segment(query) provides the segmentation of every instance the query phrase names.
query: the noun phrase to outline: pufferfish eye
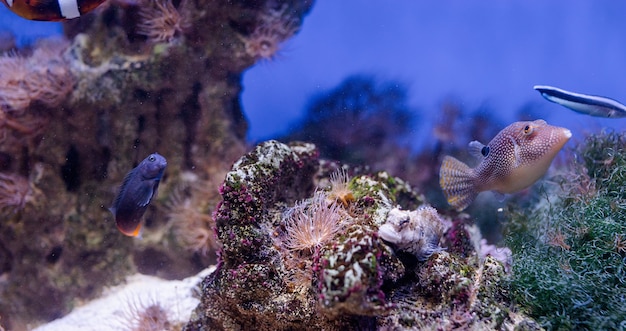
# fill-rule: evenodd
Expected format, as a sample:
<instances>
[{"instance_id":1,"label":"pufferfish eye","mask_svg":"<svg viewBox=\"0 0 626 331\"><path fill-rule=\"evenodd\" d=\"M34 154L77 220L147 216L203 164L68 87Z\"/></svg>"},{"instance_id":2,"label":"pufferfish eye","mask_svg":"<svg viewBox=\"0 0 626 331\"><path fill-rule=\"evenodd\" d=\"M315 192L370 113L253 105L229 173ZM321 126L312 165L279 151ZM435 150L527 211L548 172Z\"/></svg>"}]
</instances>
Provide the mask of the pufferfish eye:
<instances>
[{"instance_id":1,"label":"pufferfish eye","mask_svg":"<svg viewBox=\"0 0 626 331\"><path fill-rule=\"evenodd\" d=\"M533 132L533 128L529 125L526 125L523 130L524 134L528 135L532 133Z\"/></svg>"}]
</instances>

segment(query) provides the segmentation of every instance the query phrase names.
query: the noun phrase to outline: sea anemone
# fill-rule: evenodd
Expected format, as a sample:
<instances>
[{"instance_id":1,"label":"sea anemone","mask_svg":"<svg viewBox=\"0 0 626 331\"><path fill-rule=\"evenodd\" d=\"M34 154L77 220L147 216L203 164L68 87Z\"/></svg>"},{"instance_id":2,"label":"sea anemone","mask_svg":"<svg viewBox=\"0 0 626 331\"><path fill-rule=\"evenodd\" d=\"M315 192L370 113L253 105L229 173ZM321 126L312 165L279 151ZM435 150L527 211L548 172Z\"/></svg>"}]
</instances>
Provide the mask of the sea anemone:
<instances>
[{"instance_id":1,"label":"sea anemone","mask_svg":"<svg viewBox=\"0 0 626 331\"><path fill-rule=\"evenodd\" d=\"M14 213L24 208L26 204L32 201L34 193L27 178L17 175L0 173L0 210L3 214L10 213Z\"/></svg>"},{"instance_id":2,"label":"sea anemone","mask_svg":"<svg viewBox=\"0 0 626 331\"><path fill-rule=\"evenodd\" d=\"M285 225L286 238L284 244L289 250L296 251L307 251L311 252L315 249L320 247L331 240L342 228L341 219L341 208L335 203L328 204L326 201L326 195L322 192L316 192L311 200L298 203L291 209L287 213L287 219Z\"/></svg>"},{"instance_id":3,"label":"sea anemone","mask_svg":"<svg viewBox=\"0 0 626 331\"><path fill-rule=\"evenodd\" d=\"M345 168L341 168L336 171L330 175L330 180L331 188L328 193L328 197L332 200L342 203L344 207L347 207L350 203L356 201L352 191L350 190L349 185L350 179Z\"/></svg>"},{"instance_id":4,"label":"sea anemone","mask_svg":"<svg viewBox=\"0 0 626 331\"><path fill-rule=\"evenodd\" d=\"M219 197L218 189L210 190L205 187L211 187L211 185L202 186L190 184L191 186L177 189L172 193L167 205L169 211L168 216L174 227L174 232L181 242L188 250L206 255L211 251L215 251L218 247L214 231L215 223L211 215L211 210L206 210L206 205Z\"/></svg>"},{"instance_id":5,"label":"sea anemone","mask_svg":"<svg viewBox=\"0 0 626 331\"><path fill-rule=\"evenodd\" d=\"M258 18L256 26L251 34L244 38L246 52L255 59L272 59L275 55L284 41L294 35L299 29L297 18L291 15L286 4L284 4L277 9L268 6L267 10L261 13Z\"/></svg>"},{"instance_id":6,"label":"sea anemone","mask_svg":"<svg viewBox=\"0 0 626 331\"><path fill-rule=\"evenodd\" d=\"M7 112L22 110L28 107L31 101L28 88L24 82L29 73L27 60L23 57L15 54L9 54L4 56L0 57L0 110Z\"/></svg>"},{"instance_id":7,"label":"sea anemone","mask_svg":"<svg viewBox=\"0 0 626 331\"><path fill-rule=\"evenodd\" d=\"M170 321L167 310L155 299L151 299L146 302L138 298L128 300L126 310L123 311L122 322L126 330L137 331L157 331L172 330L172 324Z\"/></svg>"},{"instance_id":8,"label":"sea anemone","mask_svg":"<svg viewBox=\"0 0 626 331\"><path fill-rule=\"evenodd\" d=\"M70 72L67 62L61 56L69 44L64 40L59 41L55 39L37 43L32 55L28 57L12 54L0 57L0 110L7 112L22 114L35 100L48 107L56 107L63 103L72 90L74 83L74 78Z\"/></svg>"},{"instance_id":9,"label":"sea anemone","mask_svg":"<svg viewBox=\"0 0 626 331\"><path fill-rule=\"evenodd\" d=\"M32 98L51 108L56 107L62 104L72 90L74 81L72 76L69 72L68 68L63 64L56 64L48 63L47 68L40 67L36 67L31 74L27 77L25 82L27 85Z\"/></svg>"},{"instance_id":10,"label":"sea anemone","mask_svg":"<svg viewBox=\"0 0 626 331\"><path fill-rule=\"evenodd\" d=\"M210 251L214 251L218 246L213 229L214 225L214 221L210 215L201 212L193 209L188 200L183 207L170 214L170 218L174 223L176 236L181 239L183 244L189 251L201 253L203 255L207 255Z\"/></svg>"},{"instance_id":11,"label":"sea anemone","mask_svg":"<svg viewBox=\"0 0 626 331\"><path fill-rule=\"evenodd\" d=\"M156 43L163 42L168 43L172 41L190 27L190 23L187 15L180 13L170 0L153 0L148 3L140 7L139 16L140 14L140 21L137 27L137 32L142 35L146 36L149 40ZM185 1L182 1L180 5L181 7L185 5Z\"/></svg>"},{"instance_id":12,"label":"sea anemone","mask_svg":"<svg viewBox=\"0 0 626 331\"><path fill-rule=\"evenodd\" d=\"M202 179L196 174L189 171L185 171L181 173L181 181L179 185L173 189L166 204L168 211L168 217L173 227L174 233L177 239L187 250L207 256L217 251L220 245L216 238L215 229L215 222L212 216L216 205L221 201L221 196L218 189L219 185L224 177L224 173L220 170L207 179Z\"/></svg>"}]
</instances>

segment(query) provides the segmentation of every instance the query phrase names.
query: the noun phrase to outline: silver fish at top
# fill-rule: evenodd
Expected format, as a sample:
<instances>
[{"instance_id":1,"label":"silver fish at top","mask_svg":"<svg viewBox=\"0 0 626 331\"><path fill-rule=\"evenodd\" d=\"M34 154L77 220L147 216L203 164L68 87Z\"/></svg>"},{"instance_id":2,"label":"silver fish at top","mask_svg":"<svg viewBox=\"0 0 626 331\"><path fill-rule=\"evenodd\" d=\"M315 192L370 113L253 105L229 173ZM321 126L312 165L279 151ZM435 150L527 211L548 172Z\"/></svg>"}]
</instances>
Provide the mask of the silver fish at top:
<instances>
[{"instance_id":1,"label":"silver fish at top","mask_svg":"<svg viewBox=\"0 0 626 331\"><path fill-rule=\"evenodd\" d=\"M569 129L548 125L545 120L541 120L516 122L501 130L486 146L476 140L470 143L470 153L480 159L480 164L475 168L471 168L464 163L450 156L444 157L440 171L440 185L450 205L460 211L468 207L480 192L492 190L502 194L517 192L530 186L545 174L555 156L570 138L572 134Z\"/></svg>"},{"instance_id":2,"label":"silver fish at top","mask_svg":"<svg viewBox=\"0 0 626 331\"><path fill-rule=\"evenodd\" d=\"M119 230L125 235L134 237L139 236L141 227L141 219L153 197L156 197L158 186L167 165L166 159L161 155L154 153L145 158L141 163L127 174L116 198L110 210L115 217L116 224Z\"/></svg>"},{"instance_id":3,"label":"silver fish at top","mask_svg":"<svg viewBox=\"0 0 626 331\"><path fill-rule=\"evenodd\" d=\"M559 104L576 112L596 117L615 118L619 118L626 117L626 106L615 100L605 97L571 92L554 87L537 85L533 87L547 100Z\"/></svg>"}]
</instances>

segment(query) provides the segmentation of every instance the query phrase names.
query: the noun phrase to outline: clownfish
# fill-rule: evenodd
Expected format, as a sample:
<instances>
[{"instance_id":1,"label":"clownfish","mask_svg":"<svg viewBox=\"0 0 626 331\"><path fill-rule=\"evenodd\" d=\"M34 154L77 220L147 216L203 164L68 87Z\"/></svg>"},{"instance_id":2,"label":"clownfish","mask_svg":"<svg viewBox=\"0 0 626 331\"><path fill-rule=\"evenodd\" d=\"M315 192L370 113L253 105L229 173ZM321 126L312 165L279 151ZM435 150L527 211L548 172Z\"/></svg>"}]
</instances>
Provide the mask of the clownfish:
<instances>
[{"instance_id":1,"label":"clownfish","mask_svg":"<svg viewBox=\"0 0 626 331\"><path fill-rule=\"evenodd\" d=\"M135 237L139 236L141 227L141 219L152 199L156 196L159 183L167 165L166 159L161 155L154 153L149 156L127 174L116 198L110 210L113 214L119 231L125 235Z\"/></svg>"},{"instance_id":2,"label":"clownfish","mask_svg":"<svg viewBox=\"0 0 626 331\"><path fill-rule=\"evenodd\" d=\"M464 163L450 156L444 157L440 171L440 185L450 205L460 211L468 207L475 198L479 192L491 190L501 194L518 192L530 186L545 174L555 156L571 137L571 131L565 128L549 125L543 120L516 122L503 129L486 146L477 141L470 142L470 153L480 159L480 164L475 168L471 168Z\"/></svg>"},{"instance_id":3,"label":"clownfish","mask_svg":"<svg viewBox=\"0 0 626 331\"><path fill-rule=\"evenodd\" d=\"M0 0L3 3L13 12L24 18L31 20L44 21L62 21L76 18L93 10L106 0Z\"/></svg>"}]
</instances>

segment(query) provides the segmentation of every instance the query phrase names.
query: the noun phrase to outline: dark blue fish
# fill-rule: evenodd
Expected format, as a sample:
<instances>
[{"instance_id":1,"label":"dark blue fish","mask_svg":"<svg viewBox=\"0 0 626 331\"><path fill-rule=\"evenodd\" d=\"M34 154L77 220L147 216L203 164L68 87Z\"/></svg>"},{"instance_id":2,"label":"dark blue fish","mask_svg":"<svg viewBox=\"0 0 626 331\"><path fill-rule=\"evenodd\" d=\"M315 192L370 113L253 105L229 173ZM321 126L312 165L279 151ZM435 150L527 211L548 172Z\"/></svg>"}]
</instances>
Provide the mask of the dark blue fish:
<instances>
[{"instance_id":1,"label":"dark blue fish","mask_svg":"<svg viewBox=\"0 0 626 331\"><path fill-rule=\"evenodd\" d=\"M542 96L549 101L556 103L575 111L584 114L597 117L617 118L626 117L626 106L615 100L606 97L582 94L567 91L557 88L549 86L534 86L534 89L541 93Z\"/></svg>"},{"instance_id":2,"label":"dark blue fish","mask_svg":"<svg viewBox=\"0 0 626 331\"><path fill-rule=\"evenodd\" d=\"M161 155L154 153L149 156L127 174L116 198L113 205L110 210L114 215L118 229L125 235L134 237L139 235L141 226L140 220L147 208L152 198L156 195L158 186L167 165L166 159Z\"/></svg>"}]
</instances>

